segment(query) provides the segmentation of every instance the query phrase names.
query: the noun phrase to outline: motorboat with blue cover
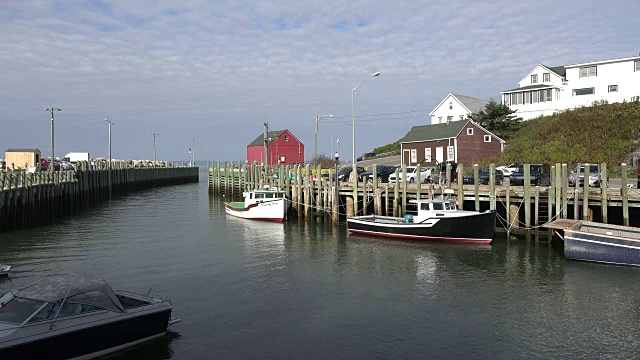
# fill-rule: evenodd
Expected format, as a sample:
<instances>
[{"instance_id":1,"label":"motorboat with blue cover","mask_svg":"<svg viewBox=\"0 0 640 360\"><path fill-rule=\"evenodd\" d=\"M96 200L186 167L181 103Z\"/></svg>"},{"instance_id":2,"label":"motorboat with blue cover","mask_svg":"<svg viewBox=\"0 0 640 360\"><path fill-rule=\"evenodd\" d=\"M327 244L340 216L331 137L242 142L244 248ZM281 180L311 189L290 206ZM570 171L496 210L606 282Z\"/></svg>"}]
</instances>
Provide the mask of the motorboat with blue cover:
<instances>
[{"instance_id":1,"label":"motorboat with blue cover","mask_svg":"<svg viewBox=\"0 0 640 360\"><path fill-rule=\"evenodd\" d=\"M65 276L46 277L18 290L10 291L0 297L0 359L89 359L111 353L165 335L169 325L181 321L172 317L172 305L168 299L136 294L123 291L115 291L103 280L95 277L72 274Z\"/></svg>"}]
</instances>

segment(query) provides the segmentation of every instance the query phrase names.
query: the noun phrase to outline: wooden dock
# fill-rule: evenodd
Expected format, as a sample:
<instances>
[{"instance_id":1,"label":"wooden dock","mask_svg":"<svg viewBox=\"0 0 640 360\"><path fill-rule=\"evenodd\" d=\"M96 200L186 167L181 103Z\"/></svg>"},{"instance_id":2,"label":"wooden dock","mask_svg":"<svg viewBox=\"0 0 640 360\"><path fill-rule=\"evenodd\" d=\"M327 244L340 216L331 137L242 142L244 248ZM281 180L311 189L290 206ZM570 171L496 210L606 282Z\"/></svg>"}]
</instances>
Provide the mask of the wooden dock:
<instances>
[{"instance_id":1,"label":"wooden dock","mask_svg":"<svg viewBox=\"0 0 640 360\"><path fill-rule=\"evenodd\" d=\"M512 234L547 236L549 230L541 228L545 223L558 219L588 219L594 221L631 226L640 226L640 191L635 189L607 187L607 165L603 163L603 187L589 188L588 181L585 188L568 187L567 163L551 166L551 186L531 186L529 179L529 165L525 164L525 186L511 186L507 180L503 185L496 185L494 175L490 177L489 185L479 185L478 180L478 164L472 168L476 180L474 185L463 185L462 182L437 184L378 183L375 172L371 183L344 182L336 183L335 178L336 169L324 170L329 176L322 176L323 170L319 167L312 169L310 165L281 166L273 168L266 168L259 165L242 165L238 162L211 162L208 167L208 185L210 194L224 194L229 198L240 198L243 192L268 185L282 188L292 200L293 216L316 219L341 224L350 216L373 214L401 217L414 211L411 200L418 199L450 198L456 200L460 208L477 211L494 210L498 213L497 229ZM396 172L396 177L405 178L406 165ZM626 184L626 165L622 164L622 183ZM459 164L457 178L463 179L464 167ZM451 167L447 167L447 179L451 179ZM490 174L494 174L495 164L490 164Z\"/></svg>"},{"instance_id":2,"label":"wooden dock","mask_svg":"<svg viewBox=\"0 0 640 360\"><path fill-rule=\"evenodd\" d=\"M105 163L91 165L86 162L79 162L73 171L38 172L34 173L19 171L0 173L0 231L32 227L43 224L50 224L65 215L81 211L100 202L125 195L130 192L152 187L193 182L198 182L198 167L134 167L123 161L113 161L110 171Z\"/></svg>"}]
</instances>

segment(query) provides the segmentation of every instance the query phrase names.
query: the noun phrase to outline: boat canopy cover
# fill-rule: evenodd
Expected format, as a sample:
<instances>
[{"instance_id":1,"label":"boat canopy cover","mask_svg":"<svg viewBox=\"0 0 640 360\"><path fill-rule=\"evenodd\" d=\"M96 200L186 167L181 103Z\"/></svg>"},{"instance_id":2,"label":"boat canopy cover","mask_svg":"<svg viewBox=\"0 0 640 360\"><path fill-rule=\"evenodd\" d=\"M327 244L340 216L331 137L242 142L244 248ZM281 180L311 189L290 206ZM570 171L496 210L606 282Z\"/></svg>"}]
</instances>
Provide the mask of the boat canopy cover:
<instances>
[{"instance_id":1,"label":"boat canopy cover","mask_svg":"<svg viewBox=\"0 0 640 360\"><path fill-rule=\"evenodd\" d=\"M98 307L107 310L117 312L125 312L124 308L106 281L95 277L75 274L70 275L50 277L43 278L36 282L19 290L13 292L14 296L29 299L37 300L54 303L62 300L66 298L65 302L81 303Z\"/></svg>"}]
</instances>

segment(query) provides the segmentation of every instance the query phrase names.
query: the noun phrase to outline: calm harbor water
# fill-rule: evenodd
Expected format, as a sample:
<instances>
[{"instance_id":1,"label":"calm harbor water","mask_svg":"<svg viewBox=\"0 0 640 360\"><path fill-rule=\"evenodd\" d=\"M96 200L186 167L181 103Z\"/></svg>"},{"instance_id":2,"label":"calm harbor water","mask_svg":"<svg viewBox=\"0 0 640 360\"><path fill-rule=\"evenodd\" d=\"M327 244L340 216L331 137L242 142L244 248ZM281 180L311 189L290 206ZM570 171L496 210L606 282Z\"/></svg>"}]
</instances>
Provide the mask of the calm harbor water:
<instances>
[{"instance_id":1,"label":"calm harbor water","mask_svg":"<svg viewBox=\"0 0 640 360\"><path fill-rule=\"evenodd\" d=\"M15 272L7 279L0 278L0 292L24 285L43 275L88 272L105 278L114 288L166 296L173 301L175 315L181 319L169 336L117 357L123 359L300 358L472 358L510 359L587 358L609 359L636 358L640 343L640 268L593 264L564 260L560 247L498 237L488 246L393 241L346 234L346 228L294 220L284 224L263 223L225 217L222 198L208 198L205 169L201 169L201 183L156 189L134 194L62 221L56 226L0 234L0 263L13 264Z\"/></svg>"}]
</instances>

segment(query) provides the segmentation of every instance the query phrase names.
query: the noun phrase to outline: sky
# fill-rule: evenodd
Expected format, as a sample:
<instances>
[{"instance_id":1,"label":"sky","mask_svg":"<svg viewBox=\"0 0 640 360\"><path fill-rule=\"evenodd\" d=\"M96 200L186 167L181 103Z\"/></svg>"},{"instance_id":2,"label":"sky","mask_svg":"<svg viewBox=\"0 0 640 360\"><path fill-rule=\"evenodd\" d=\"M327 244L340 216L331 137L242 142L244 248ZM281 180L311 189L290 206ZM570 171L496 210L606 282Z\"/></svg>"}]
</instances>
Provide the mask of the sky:
<instances>
[{"instance_id":1,"label":"sky","mask_svg":"<svg viewBox=\"0 0 640 360\"><path fill-rule=\"evenodd\" d=\"M196 160L246 160L246 146L263 132L263 122L268 122L270 130L290 130L305 146L305 159L312 159L316 116L333 114L319 122L318 153L332 156L339 145L343 160L351 159L352 138L351 95L355 95L355 134L356 156L402 138L412 126L430 124L429 113L451 92L483 99L498 98L501 91L513 88L538 63L553 66L634 56L640 54L640 4L637 0L441 1L366 1L302 0L294 1L184 0L178 1L0 0L0 151L10 148L39 148L45 157L50 155L50 114L44 109L54 107L63 109L55 114L55 155L89 151L93 157L107 157L108 129L106 119L112 120L112 157L119 159L153 159L153 133L157 133L157 159L186 161L193 140ZM370 74L379 71L381 76L369 78L353 93L352 89Z\"/></svg>"}]
</instances>

